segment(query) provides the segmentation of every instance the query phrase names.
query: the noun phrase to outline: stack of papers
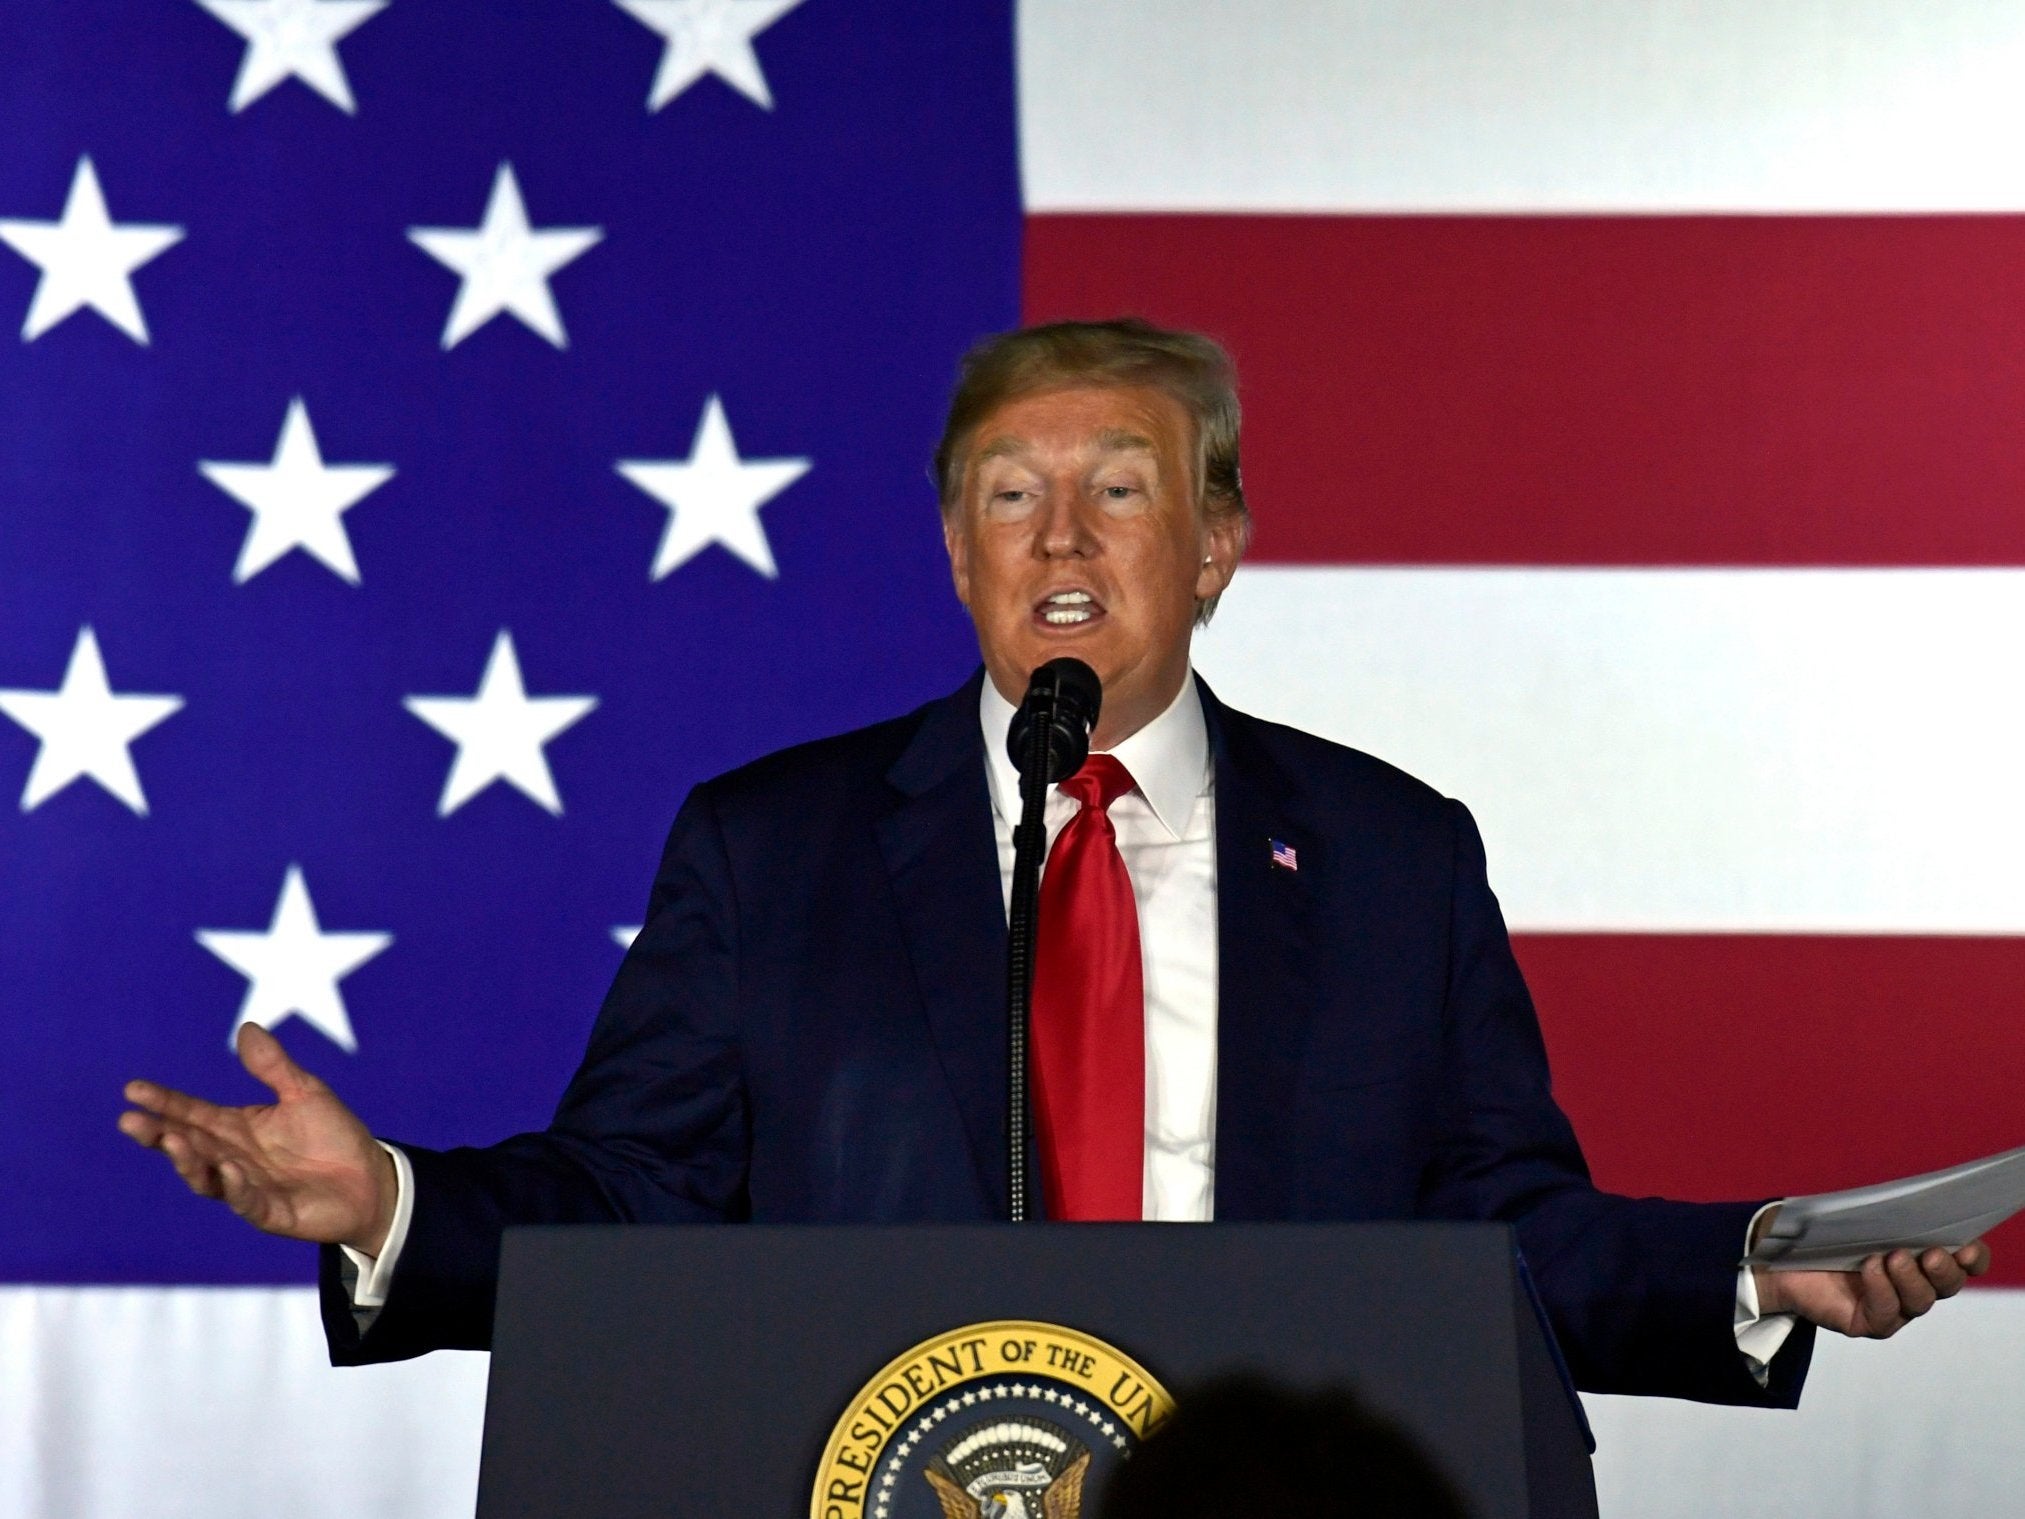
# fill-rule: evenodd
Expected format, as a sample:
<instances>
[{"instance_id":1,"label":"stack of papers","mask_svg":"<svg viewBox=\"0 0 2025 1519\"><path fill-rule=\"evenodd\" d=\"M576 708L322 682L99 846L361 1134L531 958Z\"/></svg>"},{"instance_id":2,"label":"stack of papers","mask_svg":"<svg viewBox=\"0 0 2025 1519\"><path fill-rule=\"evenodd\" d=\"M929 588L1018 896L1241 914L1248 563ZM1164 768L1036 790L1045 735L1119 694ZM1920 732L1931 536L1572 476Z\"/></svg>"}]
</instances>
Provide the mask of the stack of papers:
<instances>
[{"instance_id":1,"label":"stack of papers","mask_svg":"<svg viewBox=\"0 0 2025 1519\"><path fill-rule=\"evenodd\" d=\"M1854 1270L1868 1256L1903 1248L1917 1251L1934 1246L1959 1249L2025 1207L2025 1146L1944 1170L1852 1190L1789 1199L1780 1206L1749 1256L1749 1262L1777 1270Z\"/></svg>"}]
</instances>

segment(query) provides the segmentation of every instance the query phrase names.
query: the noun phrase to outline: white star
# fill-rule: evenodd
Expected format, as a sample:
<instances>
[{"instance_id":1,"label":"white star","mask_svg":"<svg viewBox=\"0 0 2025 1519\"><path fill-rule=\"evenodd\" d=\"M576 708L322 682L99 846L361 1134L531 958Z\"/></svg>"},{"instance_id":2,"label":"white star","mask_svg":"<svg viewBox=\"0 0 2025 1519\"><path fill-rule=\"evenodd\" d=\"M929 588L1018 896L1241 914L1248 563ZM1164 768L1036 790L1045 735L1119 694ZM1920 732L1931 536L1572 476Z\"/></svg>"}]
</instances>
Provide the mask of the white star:
<instances>
[{"instance_id":1,"label":"white star","mask_svg":"<svg viewBox=\"0 0 2025 1519\"><path fill-rule=\"evenodd\" d=\"M712 543L720 543L768 579L779 575L758 510L809 470L812 461L802 458L741 460L720 398L714 393L707 402L687 461L623 460L615 466L626 479L661 503L671 513L649 574L652 581L662 579Z\"/></svg>"},{"instance_id":2,"label":"white star","mask_svg":"<svg viewBox=\"0 0 2025 1519\"><path fill-rule=\"evenodd\" d=\"M601 240L604 232L598 227L532 229L521 191L510 163L500 163L480 225L473 229L411 227L408 238L463 279L440 341L446 351L502 312L508 312L559 349L568 343L547 279Z\"/></svg>"},{"instance_id":3,"label":"white star","mask_svg":"<svg viewBox=\"0 0 2025 1519\"><path fill-rule=\"evenodd\" d=\"M615 0L622 10L665 38L665 46L647 104L650 112L660 109L707 73L714 73L761 107L771 109L773 100L750 39L800 4L802 0Z\"/></svg>"},{"instance_id":4,"label":"white star","mask_svg":"<svg viewBox=\"0 0 2025 1519\"><path fill-rule=\"evenodd\" d=\"M0 710L42 741L20 801L21 811L30 811L80 777L89 777L139 816L149 811L128 746L185 704L182 697L171 695L113 695L101 651L92 628L85 625L77 635L59 690L52 692L18 689L0 690Z\"/></svg>"},{"instance_id":5,"label":"white star","mask_svg":"<svg viewBox=\"0 0 2025 1519\"><path fill-rule=\"evenodd\" d=\"M91 159L79 158L60 221L0 220L0 239L42 271L22 329L23 341L32 341L76 311L89 306L138 343L148 343L147 327L130 280L132 273L184 237L181 226L113 223Z\"/></svg>"},{"instance_id":6,"label":"white star","mask_svg":"<svg viewBox=\"0 0 2025 1519\"><path fill-rule=\"evenodd\" d=\"M341 515L395 473L390 464L325 465L304 403L299 396L290 402L271 462L265 464L200 461L198 467L205 477L254 513L233 573L234 584L242 584L297 547L303 549L349 583L359 584L360 575Z\"/></svg>"},{"instance_id":7,"label":"white star","mask_svg":"<svg viewBox=\"0 0 2025 1519\"><path fill-rule=\"evenodd\" d=\"M357 109L335 45L385 7L389 0L197 0L198 4L248 42L228 106L235 114L293 76L349 114Z\"/></svg>"},{"instance_id":8,"label":"white star","mask_svg":"<svg viewBox=\"0 0 2025 1519\"><path fill-rule=\"evenodd\" d=\"M471 697L409 696L404 703L408 710L459 746L439 804L439 816L446 816L495 781L502 778L553 814L561 815L562 805L542 747L598 705L590 696L528 697L510 631L502 630L497 636L476 694Z\"/></svg>"},{"instance_id":9,"label":"white star","mask_svg":"<svg viewBox=\"0 0 2025 1519\"><path fill-rule=\"evenodd\" d=\"M322 932L300 868L292 863L288 868L268 931L197 930L198 942L249 980L248 991L228 1038L229 1047L241 1026L250 1021L270 1030L293 1014L302 1017L349 1054L356 1051L357 1043L337 982L388 947L393 936L382 932Z\"/></svg>"}]
</instances>

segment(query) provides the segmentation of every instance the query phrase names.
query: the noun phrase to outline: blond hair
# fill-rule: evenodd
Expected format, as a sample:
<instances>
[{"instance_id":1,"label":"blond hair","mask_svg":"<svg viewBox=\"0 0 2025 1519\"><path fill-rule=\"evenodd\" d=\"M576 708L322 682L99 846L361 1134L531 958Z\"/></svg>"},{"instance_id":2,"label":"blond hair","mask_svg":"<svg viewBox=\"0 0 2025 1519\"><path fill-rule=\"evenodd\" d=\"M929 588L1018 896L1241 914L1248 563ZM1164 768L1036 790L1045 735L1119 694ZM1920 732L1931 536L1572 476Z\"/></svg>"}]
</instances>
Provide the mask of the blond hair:
<instances>
[{"instance_id":1,"label":"blond hair","mask_svg":"<svg viewBox=\"0 0 2025 1519\"><path fill-rule=\"evenodd\" d=\"M978 426L997 408L1024 395L1075 385L1149 386L1170 396L1182 406L1195 427L1197 504L1210 519L1237 519L1240 556L1250 536L1250 515L1242 487L1239 457L1240 413L1232 361L1221 345L1201 334L1161 328L1136 317L1098 322L1060 322L1005 332L980 341L963 357L932 469L944 514L954 509L960 498L969 444ZM1197 622L1208 622L1217 600L1211 597L1198 605Z\"/></svg>"}]
</instances>

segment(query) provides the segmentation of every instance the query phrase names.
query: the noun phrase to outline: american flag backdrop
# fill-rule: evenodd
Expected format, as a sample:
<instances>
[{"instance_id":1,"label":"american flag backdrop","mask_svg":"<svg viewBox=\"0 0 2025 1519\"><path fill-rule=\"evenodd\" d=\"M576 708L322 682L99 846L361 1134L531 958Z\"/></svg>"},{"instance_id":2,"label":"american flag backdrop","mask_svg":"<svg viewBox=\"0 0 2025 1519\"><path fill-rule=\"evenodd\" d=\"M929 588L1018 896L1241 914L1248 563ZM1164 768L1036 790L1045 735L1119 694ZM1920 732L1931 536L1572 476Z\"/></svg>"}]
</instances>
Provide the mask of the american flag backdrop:
<instances>
[{"instance_id":1,"label":"american flag backdrop","mask_svg":"<svg viewBox=\"0 0 2025 1519\"><path fill-rule=\"evenodd\" d=\"M729 7L577 0L70 0L0 9L0 320L19 325L0 361L0 1009L0 1277L12 1282L0 1363L0 1507L25 1516L273 1506L344 1514L468 1512L480 1366L313 1382L307 1248L253 1235L111 1129L120 1083L137 1074L242 1102L258 1095L227 1050L237 1020L258 1016L385 1133L443 1144L544 1123L640 911L663 834L688 785L765 750L872 720L952 687L976 659L950 590L925 469L956 355L978 335L1016 322L1020 224L1009 7L748 0Z\"/></svg>"},{"instance_id":2,"label":"american flag backdrop","mask_svg":"<svg viewBox=\"0 0 2025 1519\"><path fill-rule=\"evenodd\" d=\"M768 749L889 714L954 685L975 655L942 562L924 464L957 353L1017 319L1136 312L1221 336L1240 362L1256 549L1197 652L1223 697L1397 761L1476 809L1570 1107L1605 1185L1693 1197L1839 1187L2018 1144L2024 857L2025 418L2025 5L1992 3L1273 0L966 0L69 0L0 10L0 327L0 574L0 836L0 1514L428 1515L469 1511L484 1364L471 1355L347 1373L322 1367L305 1247L255 1237L113 1131L120 1082L141 1073L225 1099L257 1096L226 1047L238 1020L264 1021L385 1133L430 1144L483 1139L544 1121L640 907L662 834L687 785ZM2010 1231L1991 1283L1888 1346L1826 1344L1797 1416L1592 1399L1606 1514L2003 1512L2024 1472L2025 1239Z\"/></svg>"}]
</instances>

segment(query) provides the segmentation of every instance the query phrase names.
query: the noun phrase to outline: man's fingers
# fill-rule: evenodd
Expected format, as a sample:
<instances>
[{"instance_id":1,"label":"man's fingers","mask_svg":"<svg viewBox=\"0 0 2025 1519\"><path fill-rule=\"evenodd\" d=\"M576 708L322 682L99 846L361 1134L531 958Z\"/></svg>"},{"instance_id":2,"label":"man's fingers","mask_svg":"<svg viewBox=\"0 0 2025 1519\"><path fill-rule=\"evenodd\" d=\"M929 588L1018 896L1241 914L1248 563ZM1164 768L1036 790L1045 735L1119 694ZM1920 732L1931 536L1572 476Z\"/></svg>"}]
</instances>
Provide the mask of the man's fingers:
<instances>
[{"instance_id":1,"label":"man's fingers","mask_svg":"<svg viewBox=\"0 0 2025 1519\"><path fill-rule=\"evenodd\" d=\"M215 1158L206 1154L187 1132L170 1127L165 1130L159 1148L186 1181L194 1186L202 1183L209 1189L215 1164Z\"/></svg>"},{"instance_id":2,"label":"man's fingers","mask_svg":"<svg viewBox=\"0 0 2025 1519\"><path fill-rule=\"evenodd\" d=\"M122 1116L120 1127L139 1142L162 1151L186 1182L206 1196L218 1196L216 1172L219 1165L230 1159L245 1169L248 1157L245 1151L231 1140L200 1128L180 1124L144 1113L131 1112Z\"/></svg>"},{"instance_id":3,"label":"man's fingers","mask_svg":"<svg viewBox=\"0 0 2025 1519\"><path fill-rule=\"evenodd\" d=\"M163 1122L153 1114L137 1110L131 1110L122 1114L117 1122L120 1131L144 1146L153 1148L158 1145L165 1128Z\"/></svg>"},{"instance_id":4,"label":"man's fingers","mask_svg":"<svg viewBox=\"0 0 2025 1519\"><path fill-rule=\"evenodd\" d=\"M1873 1255L1864 1261L1857 1275L1859 1305L1863 1326L1859 1332L1874 1338L1884 1338L1895 1332L1902 1322L1899 1291L1887 1269L1883 1257Z\"/></svg>"},{"instance_id":5,"label":"man's fingers","mask_svg":"<svg viewBox=\"0 0 2025 1519\"><path fill-rule=\"evenodd\" d=\"M230 1136L196 1126L166 1122L163 1131L178 1135L196 1157L208 1164L215 1166L222 1158L244 1156L244 1147Z\"/></svg>"},{"instance_id":6,"label":"man's fingers","mask_svg":"<svg viewBox=\"0 0 2025 1519\"><path fill-rule=\"evenodd\" d=\"M1936 1283L1930 1279L1921 1260L1908 1250L1896 1250L1886 1257L1886 1270L1897 1292L1899 1313L1907 1319L1919 1317L1931 1309L1940 1294ZM1952 1270L1952 1259L1947 1263Z\"/></svg>"},{"instance_id":7,"label":"man's fingers","mask_svg":"<svg viewBox=\"0 0 2025 1519\"><path fill-rule=\"evenodd\" d=\"M263 1228L273 1207L269 1189L261 1183L259 1168L207 1141L203 1135L171 1128L166 1129L159 1147L174 1163L179 1174L194 1191L227 1204L237 1215Z\"/></svg>"},{"instance_id":8,"label":"man's fingers","mask_svg":"<svg viewBox=\"0 0 2025 1519\"><path fill-rule=\"evenodd\" d=\"M275 1092L277 1098L286 1099L310 1094L322 1089L324 1083L295 1063L278 1040L260 1025L250 1022L241 1026L237 1036L237 1051L242 1063L249 1072Z\"/></svg>"},{"instance_id":9,"label":"man's fingers","mask_svg":"<svg viewBox=\"0 0 2025 1519\"><path fill-rule=\"evenodd\" d=\"M227 1111L205 1101L151 1082L137 1080L129 1082L123 1090L124 1099L135 1107L180 1124L214 1128Z\"/></svg>"},{"instance_id":10,"label":"man's fingers","mask_svg":"<svg viewBox=\"0 0 2025 1519\"><path fill-rule=\"evenodd\" d=\"M253 1185L242 1166L228 1159L217 1167L220 1199L239 1217L259 1228L268 1228L271 1201L262 1190Z\"/></svg>"},{"instance_id":11,"label":"man's fingers","mask_svg":"<svg viewBox=\"0 0 2025 1519\"><path fill-rule=\"evenodd\" d=\"M119 1129L137 1142L160 1151L168 1159L182 1181L196 1194L223 1202L244 1221L269 1232L287 1232L295 1215L293 1206L287 1199L285 1189L269 1174L257 1150L250 1150L229 1137L144 1108L123 1113L118 1122Z\"/></svg>"},{"instance_id":12,"label":"man's fingers","mask_svg":"<svg viewBox=\"0 0 2025 1519\"><path fill-rule=\"evenodd\" d=\"M1959 1293L1969 1274L1949 1251L1936 1247L1925 1252L1920 1258L1920 1267L1939 1298L1949 1298Z\"/></svg>"},{"instance_id":13,"label":"man's fingers","mask_svg":"<svg viewBox=\"0 0 2025 1519\"><path fill-rule=\"evenodd\" d=\"M188 1137L181 1131L170 1129L162 1137L159 1148L169 1159L180 1177L191 1190L203 1196L215 1198L221 1195L215 1169L207 1160L197 1154Z\"/></svg>"},{"instance_id":14,"label":"man's fingers","mask_svg":"<svg viewBox=\"0 0 2025 1519\"><path fill-rule=\"evenodd\" d=\"M1968 1276L1981 1276L1989 1270L1992 1259L1991 1251L1984 1241L1977 1240L1955 1252L1955 1259Z\"/></svg>"}]
</instances>

